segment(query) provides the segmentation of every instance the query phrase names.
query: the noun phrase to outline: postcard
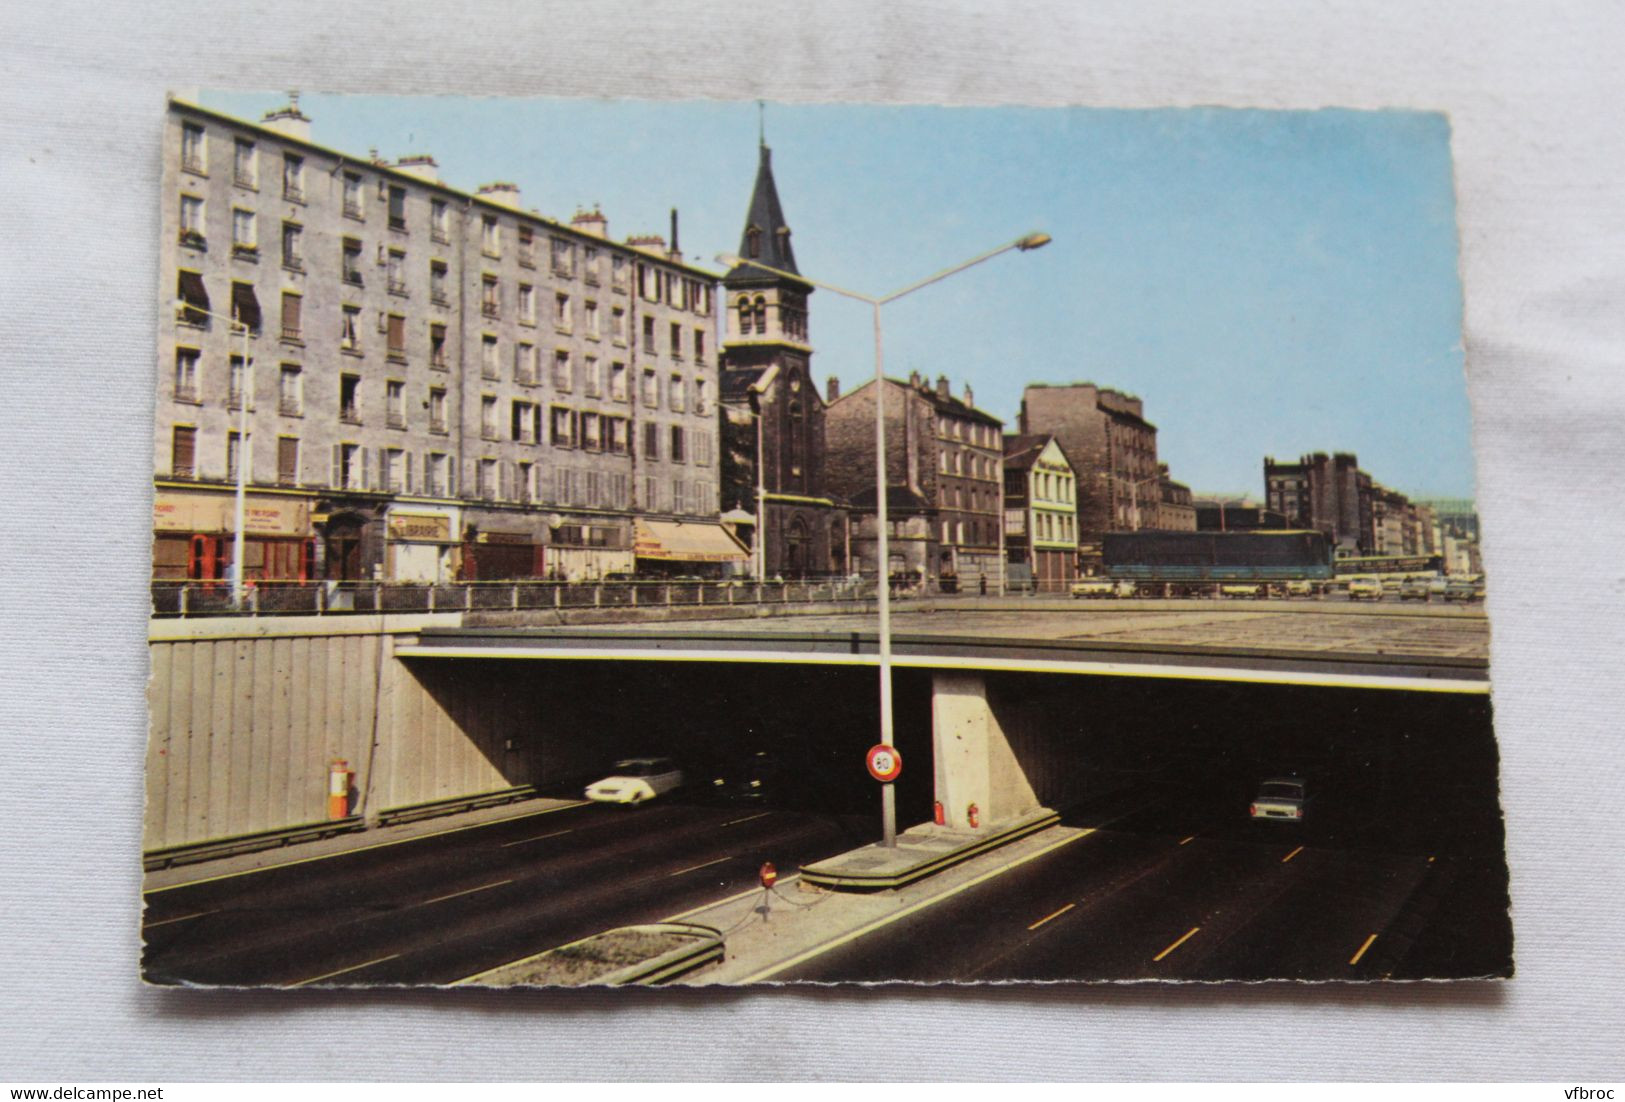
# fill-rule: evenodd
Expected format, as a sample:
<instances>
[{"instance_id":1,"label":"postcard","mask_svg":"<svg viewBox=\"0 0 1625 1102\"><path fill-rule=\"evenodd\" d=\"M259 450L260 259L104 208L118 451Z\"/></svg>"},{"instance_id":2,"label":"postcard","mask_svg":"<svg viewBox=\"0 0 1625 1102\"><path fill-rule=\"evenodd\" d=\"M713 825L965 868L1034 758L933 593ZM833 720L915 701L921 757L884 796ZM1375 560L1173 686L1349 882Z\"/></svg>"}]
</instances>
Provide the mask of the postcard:
<instances>
[{"instance_id":1,"label":"postcard","mask_svg":"<svg viewBox=\"0 0 1625 1102\"><path fill-rule=\"evenodd\" d=\"M1071 981L1395 981L1510 977L1513 954L1464 365L1449 121L1426 111L970 108L201 93L172 94L152 130L161 151L146 821L142 975L151 984L201 986L452 986Z\"/></svg>"}]
</instances>

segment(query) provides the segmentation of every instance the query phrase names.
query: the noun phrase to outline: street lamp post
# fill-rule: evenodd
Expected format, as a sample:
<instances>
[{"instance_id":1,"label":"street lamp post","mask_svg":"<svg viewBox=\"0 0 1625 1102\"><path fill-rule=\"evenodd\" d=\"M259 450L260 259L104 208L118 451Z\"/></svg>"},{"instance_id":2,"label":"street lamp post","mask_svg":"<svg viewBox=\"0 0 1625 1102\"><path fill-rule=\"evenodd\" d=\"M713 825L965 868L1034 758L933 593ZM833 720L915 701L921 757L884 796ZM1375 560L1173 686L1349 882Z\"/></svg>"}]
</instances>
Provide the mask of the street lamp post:
<instances>
[{"instance_id":1,"label":"street lamp post","mask_svg":"<svg viewBox=\"0 0 1625 1102\"><path fill-rule=\"evenodd\" d=\"M242 339L243 374L239 395L239 415L233 536L233 551L228 577L233 608L243 607L244 587L243 574L246 556L245 522L247 473L251 462L251 443L248 428L248 408L253 389L253 365L250 353L251 330L248 323L238 318L221 315L176 298L174 304L176 309L226 322Z\"/></svg>"},{"instance_id":2,"label":"street lamp post","mask_svg":"<svg viewBox=\"0 0 1625 1102\"><path fill-rule=\"evenodd\" d=\"M716 261L730 268L748 266L865 303L871 307L875 349L876 418L877 580L879 619L879 653L881 745L891 747L894 733L892 670L890 628L889 550L883 345L882 306L1011 250L1031 251L1049 244L1051 236L1035 231L878 298L730 254L718 254ZM883 846L894 849L896 843L895 795L892 783L882 783Z\"/></svg>"}]
</instances>

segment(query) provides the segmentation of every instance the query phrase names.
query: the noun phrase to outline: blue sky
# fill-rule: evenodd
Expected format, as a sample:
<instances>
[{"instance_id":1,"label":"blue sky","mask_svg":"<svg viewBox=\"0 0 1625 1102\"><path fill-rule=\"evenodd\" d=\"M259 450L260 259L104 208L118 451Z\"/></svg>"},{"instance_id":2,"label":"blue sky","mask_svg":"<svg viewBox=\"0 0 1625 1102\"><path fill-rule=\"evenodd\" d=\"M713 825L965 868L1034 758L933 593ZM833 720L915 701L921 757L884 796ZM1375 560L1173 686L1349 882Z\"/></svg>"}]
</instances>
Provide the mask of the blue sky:
<instances>
[{"instance_id":1,"label":"blue sky","mask_svg":"<svg viewBox=\"0 0 1625 1102\"><path fill-rule=\"evenodd\" d=\"M1448 124L1443 115L1409 112L881 107L767 104L765 115L775 174L801 271L811 277L879 296L1034 229L1054 236L1045 250L1007 254L886 308L887 374L944 374L1013 429L1024 383L1090 381L1140 395L1173 475L1199 492L1262 492L1262 457L1348 449L1378 481L1416 496L1472 496L1473 472L1461 344L1461 305ZM434 154L445 182L466 190L499 178L521 184L526 205L565 220L580 205L601 204L614 237L667 230L670 207L680 209L682 246L690 261L714 268L715 254L737 250L758 156L756 104L304 95L316 142L353 154ZM873 375L869 308L820 291L810 305L815 374L838 376L847 390ZM286 96L203 94L204 104L254 120Z\"/></svg>"}]
</instances>

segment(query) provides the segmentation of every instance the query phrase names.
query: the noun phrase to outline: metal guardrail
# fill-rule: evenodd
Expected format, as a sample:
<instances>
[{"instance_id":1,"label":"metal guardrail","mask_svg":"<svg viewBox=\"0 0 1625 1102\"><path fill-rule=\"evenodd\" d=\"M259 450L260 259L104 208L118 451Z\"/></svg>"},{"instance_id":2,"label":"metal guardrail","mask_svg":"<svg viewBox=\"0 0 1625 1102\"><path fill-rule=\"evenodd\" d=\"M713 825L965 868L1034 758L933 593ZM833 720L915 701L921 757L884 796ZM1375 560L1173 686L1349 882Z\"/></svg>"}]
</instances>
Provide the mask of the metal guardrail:
<instances>
[{"instance_id":1,"label":"metal guardrail","mask_svg":"<svg viewBox=\"0 0 1625 1102\"><path fill-rule=\"evenodd\" d=\"M842 579L757 582L682 580L598 581L574 583L539 579L438 584L377 582L250 582L242 608L235 607L226 582L151 582L152 616L159 618L247 615L254 616L456 612L510 610L804 604L872 601L877 598L875 582ZM912 595L894 587L894 596L901 598Z\"/></svg>"},{"instance_id":2,"label":"metal guardrail","mask_svg":"<svg viewBox=\"0 0 1625 1102\"><path fill-rule=\"evenodd\" d=\"M537 792L533 785L525 785L512 788L477 794L465 795L383 809L378 816L379 826L385 826L413 822L424 819L486 808L536 798Z\"/></svg>"},{"instance_id":3,"label":"metal guardrail","mask_svg":"<svg viewBox=\"0 0 1625 1102\"><path fill-rule=\"evenodd\" d=\"M361 816L353 815L341 819L316 822L152 850L143 854L143 870L149 871L244 853L259 851L365 829Z\"/></svg>"}]
</instances>

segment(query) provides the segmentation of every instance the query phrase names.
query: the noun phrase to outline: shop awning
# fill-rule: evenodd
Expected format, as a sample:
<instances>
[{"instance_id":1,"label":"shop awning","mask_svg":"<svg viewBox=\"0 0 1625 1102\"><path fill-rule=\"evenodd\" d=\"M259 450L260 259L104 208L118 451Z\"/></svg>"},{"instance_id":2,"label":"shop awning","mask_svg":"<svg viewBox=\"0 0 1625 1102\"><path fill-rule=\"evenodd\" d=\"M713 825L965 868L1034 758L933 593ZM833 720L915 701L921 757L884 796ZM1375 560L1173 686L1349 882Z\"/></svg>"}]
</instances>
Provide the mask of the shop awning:
<instances>
[{"instance_id":1,"label":"shop awning","mask_svg":"<svg viewBox=\"0 0 1625 1102\"><path fill-rule=\"evenodd\" d=\"M252 283L234 282L232 286L232 315L234 319L247 325L250 331L257 334L262 327L262 318L259 304Z\"/></svg>"},{"instance_id":2,"label":"shop awning","mask_svg":"<svg viewBox=\"0 0 1625 1102\"><path fill-rule=\"evenodd\" d=\"M659 560L718 563L748 561L749 553L724 529L716 523L663 521L636 519L634 523L634 553L636 557Z\"/></svg>"}]
</instances>

